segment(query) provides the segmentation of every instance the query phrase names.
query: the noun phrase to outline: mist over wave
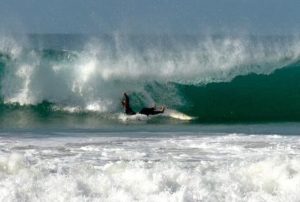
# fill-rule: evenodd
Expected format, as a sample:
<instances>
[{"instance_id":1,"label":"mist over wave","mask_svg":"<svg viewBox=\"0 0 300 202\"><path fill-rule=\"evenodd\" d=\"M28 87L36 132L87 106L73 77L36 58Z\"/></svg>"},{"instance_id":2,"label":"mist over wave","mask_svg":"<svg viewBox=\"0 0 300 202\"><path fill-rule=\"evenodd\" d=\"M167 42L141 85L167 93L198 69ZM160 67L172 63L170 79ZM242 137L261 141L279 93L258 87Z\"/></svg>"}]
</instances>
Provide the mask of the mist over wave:
<instances>
[{"instance_id":1,"label":"mist over wave","mask_svg":"<svg viewBox=\"0 0 300 202\"><path fill-rule=\"evenodd\" d=\"M204 86L212 83L229 82L237 76L253 73L267 75L278 69L297 63L300 55L300 41L295 37L236 37L216 36L206 37L184 36L127 36L119 35L96 37L81 37L69 35L51 35L40 36L29 36L27 40L1 36L0 43L1 95L4 104L33 105L46 101L55 104L54 110L79 111L116 112L120 111L120 101L123 91L129 92L132 97L132 103L135 108L156 103L157 105L164 104L171 108L179 108L185 105L189 101L178 88L178 84L190 86Z\"/></svg>"}]
</instances>

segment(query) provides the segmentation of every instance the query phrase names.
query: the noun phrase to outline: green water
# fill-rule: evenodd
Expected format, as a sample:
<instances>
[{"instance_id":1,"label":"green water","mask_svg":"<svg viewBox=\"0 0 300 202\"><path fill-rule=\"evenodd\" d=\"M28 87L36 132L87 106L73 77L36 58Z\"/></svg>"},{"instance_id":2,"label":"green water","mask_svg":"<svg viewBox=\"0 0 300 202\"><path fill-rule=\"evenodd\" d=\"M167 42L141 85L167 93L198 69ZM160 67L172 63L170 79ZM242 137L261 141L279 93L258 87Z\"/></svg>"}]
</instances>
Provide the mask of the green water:
<instances>
[{"instance_id":1,"label":"green water","mask_svg":"<svg viewBox=\"0 0 300 202\"><path fill-rule=\"evenodd\" d=\"M161 116L150 118L141 124L178 124L189 125L205 123L256 123L279 122L300 122L300 67L298 50L296 45L298 40L283 37L239 38L213 37L209 40L186 36L174 38L166 36L162 37L132 36L129 40L120 41L111 36L106 36L95 39L91 37L83 37L68 35L40 35L30 36L26 46L14 39L5 47L0 49L0 127L24 128L29 127L48 127L59 126L88 128L103 125L125 124L117 117L123 112L120 103L123 92L129 92L132 108L138 112L143 106L164 105L168 108L195 118L191 121L183 121Z\"/></svg>"},{"instance_id":2,"label":"green water","mask_svg":"<svg viewBox=\"0 0 300 202\"><path fill-rule=\"evenodd\" d=\"M276 71L268 75L262 75L252 74L244 76L240 76L229 82L208 84L204 86L179 86L180 90L184 96L188 98L190 104L190 108L184 109L188 114L199 117L199 121L208 122L245 122L278 121L300 121L300 64L293 64L293 65Z\"/></svg>"}]
</instances>

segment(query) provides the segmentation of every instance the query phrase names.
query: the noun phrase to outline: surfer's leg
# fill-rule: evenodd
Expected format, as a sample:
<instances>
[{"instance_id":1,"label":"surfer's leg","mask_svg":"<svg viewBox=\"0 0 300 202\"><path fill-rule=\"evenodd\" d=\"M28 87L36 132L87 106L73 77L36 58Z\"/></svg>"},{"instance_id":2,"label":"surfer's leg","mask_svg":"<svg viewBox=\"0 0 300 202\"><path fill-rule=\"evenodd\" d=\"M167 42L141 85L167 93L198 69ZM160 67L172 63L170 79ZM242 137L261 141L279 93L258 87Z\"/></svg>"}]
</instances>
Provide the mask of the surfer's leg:
<instances>
[{"instance_id":1,"label":"surfer's leg","mask_svg":"<svg viewBox=\"0 0 300 202\"><path fill-rule=\"evenodd\" d=\"M142 108L139 113L142 114L149 116L147 115L151 114L151 110L152 112L154 108L148 108L144 107L146 108Z\"/></svg>"},{"instance_id":2,"label":"surfer's leg","mask_svg":"<svg viewBox=\"0 0 300 202\"><path fill-rule=\"evenodd\" d=\"M163 105L163 108L162 106L160 110L158 110L154 109L151 114L152 115L154 115L164 113L165 108Z\"/></svg>"},{"instance_id":3,"label":"surfer's leg","mask_svg":"<svg viewBox=\"0 0 300 202\"><path fill-rule=\"evenodd\" d=\"M144 108L138 113L143 114L144 114L148 116L149 115L155 115L157 114L164 113L165 107L163 107L159 110L155 109L157 108L151 107L153 108Z\"/></svg>"}]
</instances>

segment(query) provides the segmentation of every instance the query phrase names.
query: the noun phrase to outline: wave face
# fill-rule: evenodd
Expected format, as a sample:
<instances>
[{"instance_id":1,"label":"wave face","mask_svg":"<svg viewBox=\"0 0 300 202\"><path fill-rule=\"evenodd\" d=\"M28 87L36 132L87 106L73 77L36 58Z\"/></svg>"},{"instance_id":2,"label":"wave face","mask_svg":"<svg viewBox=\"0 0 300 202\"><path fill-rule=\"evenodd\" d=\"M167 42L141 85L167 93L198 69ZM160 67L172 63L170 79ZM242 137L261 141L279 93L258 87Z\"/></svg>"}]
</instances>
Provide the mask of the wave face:
<instances>
[{"instance_id":1,"label":"wave face","mask_svg":"<svg viewBox=\"0 0 300 202\"><path fill-rule=\"evenodd\" d=\"M85 116L92 116L111 117L107 114L121 112L120 102L123 91L130 94L133 108L137 110L143 106L157 104L181 111L198 118L199 122L248 121L300 121L300 86L298 81L300 76L299 68L300 42L297 37L232 37L216 36L206 37L184 36L125 36L117 34L113 36L50 35L32 35L24 37L1 36L0 41L1 116L6 117L12 114L16 117L27 117L62 116L71 116L78 113Z\"/></svg>"},{"instance_id":2,"label":"wave face","mask_svg":"<svg viewBox=\"0 0 300 202\"><path fill-rule=\"evenodd\" d=\"M280 69L269 75L262 75L252 74L245 76L239 76L230 82L212 83L202 87L188 86L180 86L186 97L188 97L192 106L186 111L191 115L198 115L202 121L213 122L235 121L233 122L249 121L253 122L260 121L300 121L300 86L299 82L300 76L300 64L295 64L290 66Z\"/></svg>"}]
</instances>

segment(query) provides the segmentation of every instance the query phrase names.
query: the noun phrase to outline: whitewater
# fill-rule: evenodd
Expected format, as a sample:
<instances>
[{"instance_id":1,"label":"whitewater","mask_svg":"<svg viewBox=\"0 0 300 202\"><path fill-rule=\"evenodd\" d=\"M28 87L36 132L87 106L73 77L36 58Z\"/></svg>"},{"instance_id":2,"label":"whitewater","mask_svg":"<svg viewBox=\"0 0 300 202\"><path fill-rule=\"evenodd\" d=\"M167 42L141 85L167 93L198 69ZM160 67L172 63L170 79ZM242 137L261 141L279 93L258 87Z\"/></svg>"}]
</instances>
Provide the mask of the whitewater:
<instances>
[{"instance_id":1,"label":"whitewater","mask_svg":"<svg viewBox=\"0 0 300 202\"><path fill-rule=\"evenodd\" d=\"M292 129L296 126L285 125L284 127L293 131L292 135L249 133L235 133L205 132L205 127L194 127L177 131L164 128L148 130L147 132L140 131L135 127L118 131L80 130L50 130L21 132L17 131L1 132L0 171L0 201L7 201L229 201L299 201L300 170L300 144L299 133ZM257 126L261 131L277 127L272 125L268 127ZM223 127L228 130L235 130L235 127Z\"/></svg>"},{"instance_id":2,"label":"whitewater","mask_svg":"<svg viewBox=\"0 0 300 202\"><path fill-rule=\"evenodd\" d=\"M201 201L244 201L295 202L300 201L300 133L300 84L300 39L295 36L201 36L133 35L127 36L120 34L95 36L52 34L26 35L4 35L0 37L0 201L172 201L176 202ZM166 106L165 113L157 116L125 115L121 106L122 94L128 92L133 110L138 112L143 106Z\"/></svg>"},{"instance_id":3,"label":"whitewater","mask_svg":"<svg viewBox=\"0 0 300 202\"><path fill-rule=\"evenodd\" d=\"M0 38L0 63L2 108L11 109L18 106L17 111L23 111L29 107L34 108L39 111L44 109L54 112L61 111L75 114L79 112L116 113L120 112L120 102L123 92L128 92L131 98L133 107L137 111L144 106L164 105L173 110L181 111L196 117L205 117L203 121L212 119L216 121L221 117L208 117L212 112L208 112L203 116L203 109L199 109L202 105L207 109L215 106L205 106L212 98L208 97L217 89L226 93L217 93L214 97L220 96L221 103L231 102L227 99L232 93L226 91L227 86L233 85L237 90L236 97L230 98L232 100L243 99L247 101L250 97L241 98L243 93L253 96L255 92L247 92L248 86L255 88L259 82L255 79L251 79L252 74L258 75L258 80L269 80L274 83L273 89L279 89L279 95L270 95L267 99L271 97L281 97L280 87L274 75L282 75L283 80L293 82L290 77L286 78L285 74L275 70L289 71L291 75L296 75L295 81L299 76L298 70L300 53L299 44L300 40L296 37L259 37L243 36L239 37L213 36L208 37L186 36L131 36L117 35L109 36L53 35L30 35L26 37L20 37L4 36ZM264 87L271 84L267 83L257 87L257 91L269 95ZM196 104L200 101L194 98L194 94L199 94L204 103ZM297 84L289 83L287 89L298 88ZM220 120L233 119L227 111L226 117ZM249 116L245 119L253 121L260 116L256 115L253 120ZM263 106L266 101L262 100L258 105ZM298 103L298 98L289 102ZM242 84L235 81L242 78ZM220 109L230 107L220 105ZM280 103L279 106L286 106L286 103ZM295 118L283 118L290 121ZM243 115L248 113L244 111L239 117ZM248 109L246 104L242 109ZM291 109L281 109L295 111Z\"/></svg>"}]
</instances>

